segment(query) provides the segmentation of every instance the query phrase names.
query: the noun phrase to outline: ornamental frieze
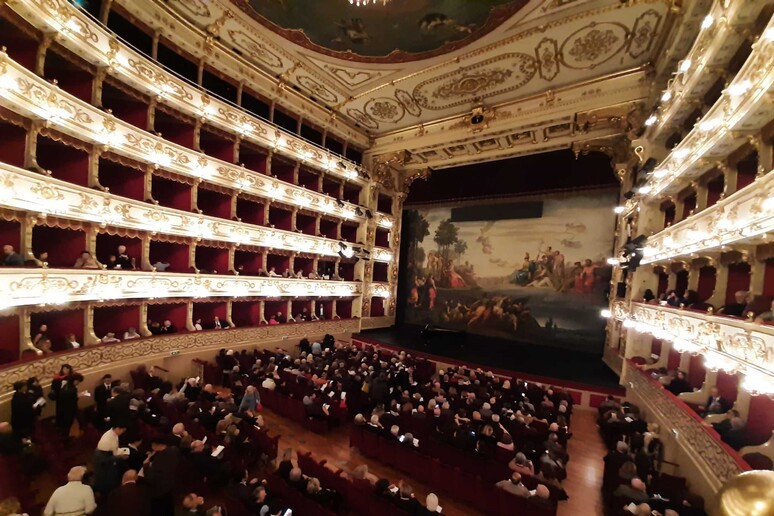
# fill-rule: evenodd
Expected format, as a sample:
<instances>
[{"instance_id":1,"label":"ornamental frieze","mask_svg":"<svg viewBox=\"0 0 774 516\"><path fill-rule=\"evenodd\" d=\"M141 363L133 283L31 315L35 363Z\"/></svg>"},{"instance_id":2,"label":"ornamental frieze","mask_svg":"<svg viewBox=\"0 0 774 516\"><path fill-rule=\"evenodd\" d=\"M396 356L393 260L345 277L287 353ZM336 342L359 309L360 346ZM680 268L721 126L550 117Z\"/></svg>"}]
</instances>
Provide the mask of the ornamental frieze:
<instances>
[{"instance_id":1,"label":"ornamental frieze","mask_svg":"<svg viewBox=\"0 0 774 516\"><path fill-rule=\"evenodd\" d=\"M714 477L714 483L718 487L743 471L736 461L708 431L700 422L680 408L665 392L663 388L646 378L641 371L634 367L626 367L624 381L628 384L631 391L641 398L645 403L644 409L657 415L661 421L668 423L670 429L677 432L678 440L685 448L687 454L703 463L703 470Z\"/></svg>"},{"instance_id":2,"label":"ornamental frieze","mask_svg":"<svg viewBox=\"0 0 774 516\"><path fill-rule=\"evenodd\" d=\"M633 302L631 310L627 309L626 304L620 301L614 303L611 310L614 317L619 320L630 320L636 323L643 323L649 327L644 330L650 332L661 330L668 332L669 337L692 343L700 350L721 351L739 362L742 366L749 365L755 370L766 370L774 377L774 326L758 324L740 319L719 316L671 307L665 307Z\"/></svg>"}]
</instances>

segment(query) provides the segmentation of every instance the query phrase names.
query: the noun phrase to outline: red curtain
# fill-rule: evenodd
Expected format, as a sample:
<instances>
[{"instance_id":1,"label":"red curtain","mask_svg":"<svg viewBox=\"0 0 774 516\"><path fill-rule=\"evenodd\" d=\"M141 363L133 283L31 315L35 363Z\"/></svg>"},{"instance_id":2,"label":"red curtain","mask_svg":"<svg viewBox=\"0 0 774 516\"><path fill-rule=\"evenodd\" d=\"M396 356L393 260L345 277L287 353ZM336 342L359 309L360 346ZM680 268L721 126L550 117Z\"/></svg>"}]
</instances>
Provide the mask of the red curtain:
<instances>
[{"instance_id":1,"label":"red curtain","mask_svg":"<svg viewBox=\"0 0 774 516\"><path fill-rule=\"evenodd\" d=\"M699 274L699 278L697 290L698 296L698 300L702 302L711 297L716 285L716 270L714 267L706 266L700 269Z\"/></svg>"},{"instance_id":2,"label":"red curtain","mask_svg":"<svg viewBox=\"0 0 774 516\"><path fill-rule=\"evenodd\" d=\"M774 400L766 396L756 396L751 398L747 423L746 433L752 443L761 444L767 441L771 436L772 430L774 430Z\"/></svg>"},{"instance_id":3,"label":"red curtain","mask_svg":"<svg viewBox=\"0 0 774 516\"><path fill-rule=\"evenodd\" d=\"M765 296L774 296L774 259L767 259L765 263L764 284L762 294Z\"/></svg>"},{"instance_id":4,"label":"red curtain","mask_svg":"<svg viewBox=\"0 0 774 516\"><path fill-rule=\"evenodd\" d=\"M232 303L232 320L237 327L257 326L259 324L260 308L260 302L235 302Z\"/></svg>"},{"instance_id":5,"label":"red curtain","mask_svg":"<svg viewBox=\"0 0 774 516\"><path fill-rule=\"evenodd\" d=\"M19 343L20 339L19 322L19 318L17 314L4 317L0 317L0 363L4 364L17 361L19 358Z\"/></svg>"},{"instance_id":6,"label":"red curtain","mask_svg":"<svg viewBox=\"0 0 774 516\"><path fill-rule=\"evenodd\" d=\"M384 316L384 307L383 298L377 297L373 297L371 300L371 304L370 315L373 317L379 317Z\"/></svg>"},{"instance_id":7,"label":"red curtain","mask_svg":"<svg viewBox=\"0 0 774 516\"><path fill-rule=\"evenodd\" d=\"M336 311L338 316L343 319L352 317L352 301L345 299L338 299L336 306Z\"/></svg>"},{"instance_id":8,"label":"red curtain","mask_svg":"<svg viewBox=\"0 0 774 516\"><path fill-rule=\"evenodd\" d=\"M675 290L677 294L681 296L685 294L688 286L688 270L682 270L676 273L676 278Z\"/></svg>"}]
</instances>

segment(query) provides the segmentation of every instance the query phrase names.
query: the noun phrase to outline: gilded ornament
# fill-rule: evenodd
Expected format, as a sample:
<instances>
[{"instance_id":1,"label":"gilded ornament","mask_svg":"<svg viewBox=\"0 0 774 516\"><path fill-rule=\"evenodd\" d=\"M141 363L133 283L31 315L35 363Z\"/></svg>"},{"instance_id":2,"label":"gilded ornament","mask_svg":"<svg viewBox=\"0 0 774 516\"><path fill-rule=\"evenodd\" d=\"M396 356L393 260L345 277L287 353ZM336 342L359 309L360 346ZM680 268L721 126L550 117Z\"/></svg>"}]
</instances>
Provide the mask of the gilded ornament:
<instances>
[{"instance_id":1,"label":"gilded ornament","mask_svg":"<svg viewBox=\"0 0 774 516\"><path fill-rule=\"evenodd\" d=\"M377 97L369 100L365 105L365 111L370 114L373 119L382 122L398 122L403 118L405 111L402 105L395 99L384 97Z\"/></svg>"},{"instance_id":2,"label":"gilded ornament","mask_svg":"<svg viewBox=\"0 0 774 516\"><path fill-rule=\"evenodd\" d=\"M338 96L310 77L306 75L297 75L296 79L299 85L308 91L314 96L330 104L334 104L338 102Z\"/></svg>"},{"instance_id":3,"label":"gilded ornament","mask_svg":"<svg viewBox=\"0 0 774 516\"><path fill-rule=\"evenodd\" d=\"M273 69L282 68L284 64L281 58L267 49L265 45L253 39L241 30L228 30L227 33L236 46L240 47L246 50L248 56L258 63Z\"/></svg>"}]
</instances>

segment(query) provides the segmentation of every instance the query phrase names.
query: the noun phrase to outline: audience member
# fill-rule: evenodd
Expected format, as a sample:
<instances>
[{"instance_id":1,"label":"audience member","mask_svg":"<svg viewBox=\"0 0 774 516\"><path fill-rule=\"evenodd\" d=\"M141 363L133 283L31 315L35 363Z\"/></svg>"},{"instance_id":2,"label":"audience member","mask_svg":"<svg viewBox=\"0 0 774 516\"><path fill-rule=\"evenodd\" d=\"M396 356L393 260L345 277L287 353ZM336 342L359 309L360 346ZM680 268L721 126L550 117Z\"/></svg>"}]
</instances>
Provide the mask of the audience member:
<instances>
[{"instance_id":1,"label":"audience member","mask_svg":"<svg viewBox=\"0 0 774 516\"><path fill-rule=\"evenodd\" d=\"M509 479L499 481L496 485L497 487L517 496L524 497L529 497L529 489L522 484L522 479L521 474L514 472Z\"/></svg>"},{"instance_id":2,"label":"audience member","mask_svg":"<svg viewBox=\"0 0 774 516\"><path fill-rule=\"evenodd\" d=\"M93 513L96 509L96 505L93 492L91 487L82 483L82 481L87 470L82 465L71 468L67 476L67 484L58 488L54 491L47 504L44 511L44 516L67 516L88 515Z\"/></svg>"},{"instance_id":3,"label":"audience member","mask_svg":"<svg viewBox=\"0 0 774 516\"><path fill-rule=\"evenodd\" d=\"M83 251L80 256L76 261L73 267L77 269L101 269L102 265L97 259L93 257L91 253L87 251Z\"/></svg>"},{"instance_id":4,"label":"audience member","mask_svg":"<svg viewBox=\"0 0 774 516\"><path fill-rule=\"evenodd\" d=\"M7 244L3 246L3 250L4 256L2 264L3 266L12 267L24 267L24 260L22 256L16 252L12 245Z\"/></svg>"}]
</instances>

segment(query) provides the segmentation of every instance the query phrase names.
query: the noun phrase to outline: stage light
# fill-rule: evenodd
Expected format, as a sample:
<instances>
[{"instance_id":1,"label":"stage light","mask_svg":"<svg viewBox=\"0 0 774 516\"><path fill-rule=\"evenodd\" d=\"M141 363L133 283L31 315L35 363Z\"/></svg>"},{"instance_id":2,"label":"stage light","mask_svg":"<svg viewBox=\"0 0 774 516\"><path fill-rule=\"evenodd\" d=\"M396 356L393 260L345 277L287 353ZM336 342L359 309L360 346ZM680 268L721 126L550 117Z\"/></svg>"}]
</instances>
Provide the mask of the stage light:
<instances>
[{"instance_id":1,"label":"stage light","mask_svg":"<svg viewBox=\"0 0 774 516\"><path fill-rule=\"evenodd\" d=\"M602 309L600 312L600 316L604 318L608 318L612 317L612 312L608 309Z\"/></svg>"},{"instance_id":2,"label":"stage light","mask_svg":"<svg viewBox=\"0 0 774 516\"><path fill-rule=\"evenodd\" d=\"M344 202L340 199L336 199L336 202L339 207L342 208L345 206Z\"/></svg>"}]
</instances>

